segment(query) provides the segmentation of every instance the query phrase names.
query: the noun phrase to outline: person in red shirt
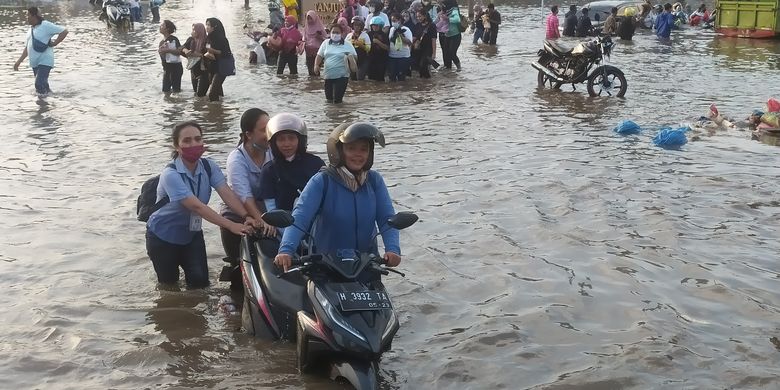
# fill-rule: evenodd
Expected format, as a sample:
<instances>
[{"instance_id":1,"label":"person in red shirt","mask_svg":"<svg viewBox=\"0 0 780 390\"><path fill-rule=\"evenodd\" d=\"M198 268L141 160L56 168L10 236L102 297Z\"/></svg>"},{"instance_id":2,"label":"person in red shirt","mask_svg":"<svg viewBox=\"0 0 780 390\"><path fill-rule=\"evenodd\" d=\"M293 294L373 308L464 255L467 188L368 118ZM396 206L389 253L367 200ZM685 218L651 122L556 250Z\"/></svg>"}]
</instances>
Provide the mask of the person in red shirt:
<instances>
[{"instance_id":1,"label":"person in red shirt","mask_svg":"<svg viewBox=\"0 0 780 390\"><path fill-rule=\"evenodd\" d=\"M276 34L278 38L281 38L281 46L277 68L277 74L283 74L285 66L289 64L290 74L294 75L298 73L297 66L299 51L302 51L303 45L303 37L301 33L298 29L297 19L293 16L287 16L283 27Z\"/></svg>"},{"instance_id":2,"label":"person in red shirt","mask_svg":"<svg viewBox=\"0 0 780 390\"><path fill-rule=\"evenodd\" d=\"M551 11L546 20L546 39L556 39L560 38L559 24L558 15L558 5L554 5L550 7Z\"/></svg>"}]
</instances>

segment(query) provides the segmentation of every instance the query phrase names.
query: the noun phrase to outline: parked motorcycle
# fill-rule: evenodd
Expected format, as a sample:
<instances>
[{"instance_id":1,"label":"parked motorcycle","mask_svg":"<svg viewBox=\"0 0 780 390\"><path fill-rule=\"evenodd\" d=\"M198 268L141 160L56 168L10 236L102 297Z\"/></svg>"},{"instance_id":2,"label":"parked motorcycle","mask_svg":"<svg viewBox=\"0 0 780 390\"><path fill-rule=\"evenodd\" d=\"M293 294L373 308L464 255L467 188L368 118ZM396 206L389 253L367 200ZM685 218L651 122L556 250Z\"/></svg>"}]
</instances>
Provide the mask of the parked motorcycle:
<instances>
[{"instance_id":1,"label":"parked motorcycle","mask_svg":"<svg viewBox=\"0 0 780 390\"><path fill-rule=\"evenodd\" d=\"M593 40L579 43L574 48L566 48L554 41L545 40L543 49L538 52L539 59L531 64L538 72L538 87L543 88L548 87L558 89L564 84L571 84L576 91L575 84L587 82L587 89L590 96L612 96L623 97L627 91L628 85L623 72L616 67L609 65L601 65L590 71L595 66L610 58L614 45L611 38L607 37L598 37Z\"/></svg>"},{"instance_id":2,"label":"parked motorcycle","mask_svg":"<svg viewBox=\"0 0 780 390\"><path fill-rule=\"evenodd\" d=\"M105 0L103 3L102 11L99 19L106 22L108 28L114 27L118 29L133 30L133 25L129 3L121 0Z\"/></svg>"},{"instance_id":3,"label":"parked motorcycle","mask_svg":"<svg viewBox=\"0 0 780 390\"><path fill-rule=\"evenodd\" d=\"M357 389L376 389L378 385L378 363L382 353L390 349L393 337L399 328L399 323L390 298L379 277L391 273L404 274L381 264L381 259L377 253L359 253L353 250L342 250L334 254L309 253L295 257L292 268L282 275L272 262L279 249L279 241L275 238L245 236L242 240L241 265L244 287L244 300L242 312L242 324L247 332L256 336L272 339L296 340L297 366L302 373L326 371L332 379L345 379ZM264 213L262 220L275 227L297 228L290 213L282 209ZM390 217L387 224L390 228L403 229L415 223L418 218L414 213L402 212Z\"/></svg>"}]
</instances>

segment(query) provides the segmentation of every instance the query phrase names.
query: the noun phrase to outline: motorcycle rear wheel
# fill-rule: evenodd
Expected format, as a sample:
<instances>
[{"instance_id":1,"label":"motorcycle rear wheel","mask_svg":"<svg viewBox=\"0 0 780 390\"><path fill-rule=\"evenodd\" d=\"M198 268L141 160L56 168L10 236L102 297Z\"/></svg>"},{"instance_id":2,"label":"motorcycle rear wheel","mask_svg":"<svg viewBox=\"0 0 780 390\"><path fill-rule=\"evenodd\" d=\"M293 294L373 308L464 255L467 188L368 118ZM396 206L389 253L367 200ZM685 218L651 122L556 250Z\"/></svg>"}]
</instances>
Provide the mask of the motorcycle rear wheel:
<instances>
[{"instance_id":1,"label":"motorcycle rear wheel","mask_svg":"<svg viewBox=\"0 0 780 390\"><path fill-rule=\"evenodd\" d=\"M543 88L560 89L562 83L558 82L551 78L543 72L539 70L537 79L539 88Z\"/></svg>"},{"instance_id":2,"label":"motorcycle rear wheel","mask_svg":"<svg viewBox=\"0 0 780 390\"><path fill-rule=\"evenodd\" d=\"M603 69L598 69L589 76L587 82L587 88L589 95L595 97L604 95L609 96L624 97L628 87L626 79L622 71L612 66L608 66Z\"/></svg>"}]
</instances>

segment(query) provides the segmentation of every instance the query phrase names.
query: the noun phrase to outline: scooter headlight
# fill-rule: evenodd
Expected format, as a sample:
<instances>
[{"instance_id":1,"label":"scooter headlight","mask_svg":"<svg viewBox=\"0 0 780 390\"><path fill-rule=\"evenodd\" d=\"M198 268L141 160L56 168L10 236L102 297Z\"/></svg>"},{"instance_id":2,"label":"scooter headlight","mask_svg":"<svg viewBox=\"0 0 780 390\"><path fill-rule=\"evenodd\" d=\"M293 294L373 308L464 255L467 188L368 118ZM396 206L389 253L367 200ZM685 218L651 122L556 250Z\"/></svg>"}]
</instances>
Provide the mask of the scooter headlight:
<instances>
[{"instance_id":1,"label":"scooter headlight","mask_svg":"<svg viewBox=\"0 0 780 390\"><path fill-rule=\"evenodd\" d=\"M367 342L367 339L356 329L346 322L336 309L330 302L324 294L315 286L314 291L315 297L320 304L333 322L334 322L347 331L362 341Z\"/></svg>"}]
</instances>

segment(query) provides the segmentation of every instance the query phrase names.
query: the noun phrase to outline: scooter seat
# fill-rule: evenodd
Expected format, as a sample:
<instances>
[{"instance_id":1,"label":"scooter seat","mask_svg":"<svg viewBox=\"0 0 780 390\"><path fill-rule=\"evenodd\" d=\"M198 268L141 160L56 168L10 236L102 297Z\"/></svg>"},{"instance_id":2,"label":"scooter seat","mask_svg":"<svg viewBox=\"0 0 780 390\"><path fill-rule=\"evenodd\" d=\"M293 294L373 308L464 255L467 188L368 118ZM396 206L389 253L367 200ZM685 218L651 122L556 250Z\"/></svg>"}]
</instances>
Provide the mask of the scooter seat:
<instances>
[{"instance_id":1,"label":"scooter seat","mask_svg":"<svg viewBox=\"0 0 780 390\"><path fill-rule=\"evenodd\" d=\"M544 47L550 52L555 55L559 56L563 56L571 54L572 48L562 46L556 42L551 40L544 40Z\"/></svg>"},{"instance_id":2,"label":"scooter seat","mask_svg":"<svg viewBox=\"0 0 780 390\"><path fill-rule=\"evenodd\" d=\"M276 276L281 272L273 263L274 257L278 252L279 242L275 239L261 239L255 242L257 265L262 283L265 287L268 300L272 306L278 307L287 312L295 313L306 308L306 282L299 272L294 273L282 274L281 277Z\"/></svg>"}]
</instances>

